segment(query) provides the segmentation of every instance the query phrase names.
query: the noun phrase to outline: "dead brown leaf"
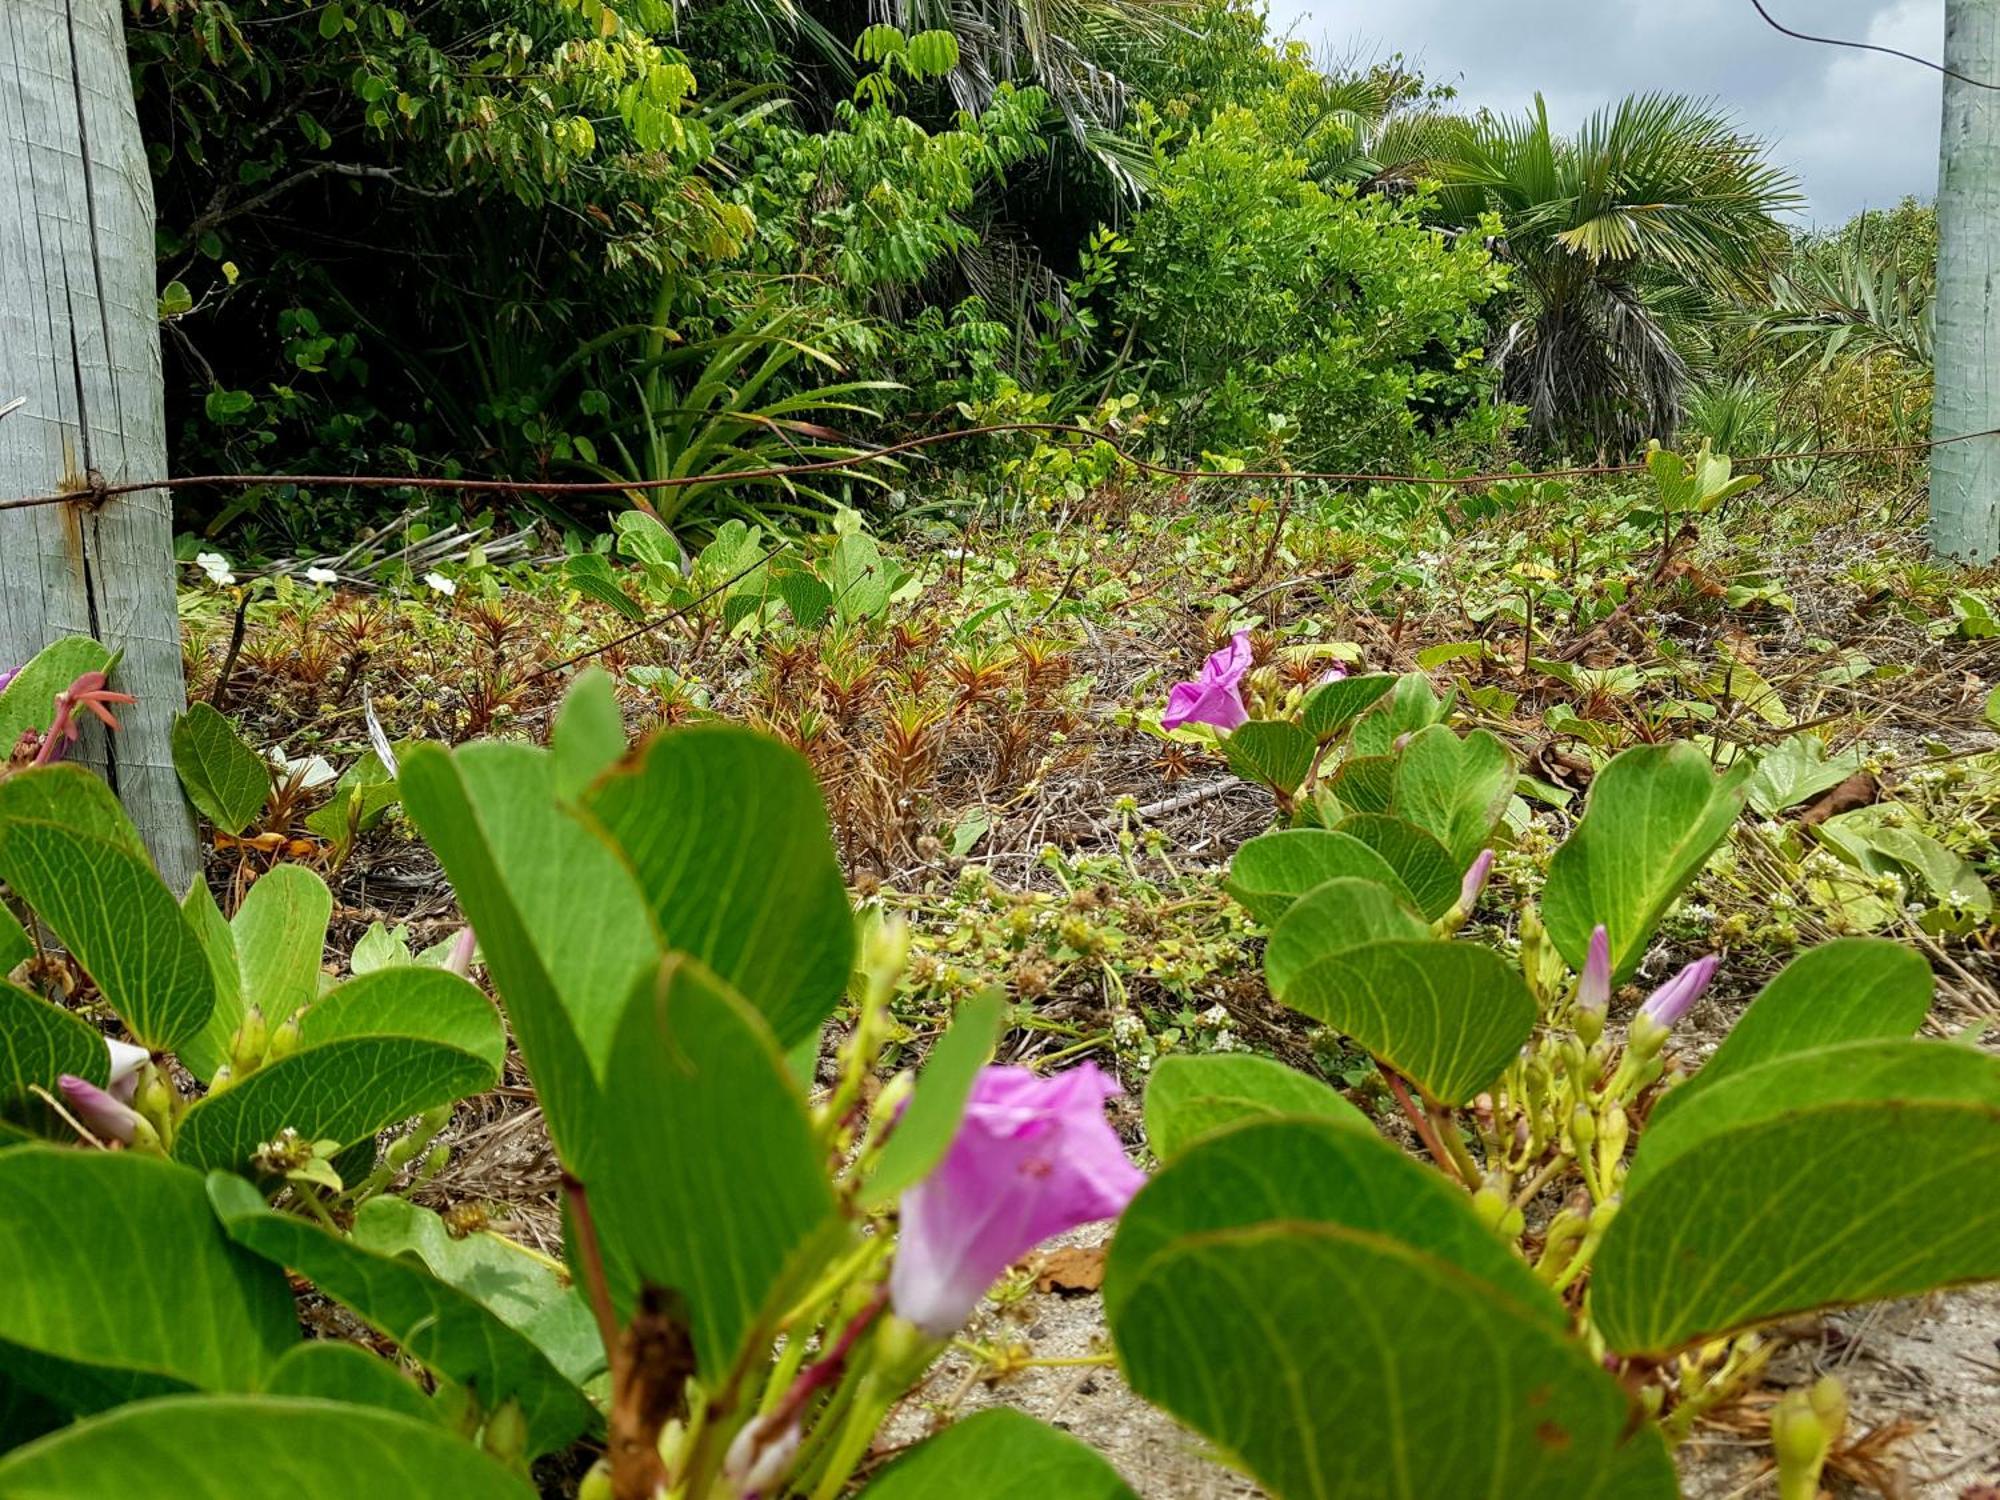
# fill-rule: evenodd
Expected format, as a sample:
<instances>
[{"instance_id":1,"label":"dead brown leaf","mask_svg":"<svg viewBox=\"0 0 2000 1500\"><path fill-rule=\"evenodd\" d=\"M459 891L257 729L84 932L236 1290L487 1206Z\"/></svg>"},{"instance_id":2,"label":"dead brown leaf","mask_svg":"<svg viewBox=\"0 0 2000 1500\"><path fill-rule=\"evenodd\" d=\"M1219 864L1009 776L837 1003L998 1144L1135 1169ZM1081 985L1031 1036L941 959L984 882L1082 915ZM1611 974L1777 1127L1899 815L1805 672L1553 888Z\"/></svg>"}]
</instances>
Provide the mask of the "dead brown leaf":
<instances>
[{"instance_id":1,"label":"dead brown leaf","mask_svg":"<svg viewBox=\"0 0 2000 1500\"><path fill-rule=\"evenodd\" d=\"M1810 803L1799 816L1799 824L1806 826L1816 826L1839 814L1871 805L1880 798L1880 785L1870 772L1859 771Z\"/></svg>"},{"instance_id":2,"label":"dead brown leaf","mask_svg":"<svg viewBox=\"0 0 2000 1500\"><path fill-rule=\"evenodd\" d=\"M1102 1285L1105 1263L1104 1247L1081 1248L1067 1247L1048 1252L1040 1258L1035 1284L1038 1291L1066 1296L1081 1295L1096 1292Z\"/></svg>"}]
</instances>

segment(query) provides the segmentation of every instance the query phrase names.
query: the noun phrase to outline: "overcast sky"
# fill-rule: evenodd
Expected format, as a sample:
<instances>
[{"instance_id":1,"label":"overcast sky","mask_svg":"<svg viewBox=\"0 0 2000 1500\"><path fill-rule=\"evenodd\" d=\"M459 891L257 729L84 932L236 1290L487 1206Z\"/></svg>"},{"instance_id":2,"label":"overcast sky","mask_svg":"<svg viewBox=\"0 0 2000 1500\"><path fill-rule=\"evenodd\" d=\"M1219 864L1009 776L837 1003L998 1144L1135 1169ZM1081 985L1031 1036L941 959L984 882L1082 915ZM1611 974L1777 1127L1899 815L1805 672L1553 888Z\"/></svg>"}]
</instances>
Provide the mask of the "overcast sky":
<instances>
[{"instance_id":1,"label":"overcast sky","mask_svg":"<svg viewBox=\"0 0 2000 1500\"><path fill-rule=\"evenodd\" d=\"M1904 196L1935 194L1940 100L1940 76L1906 61L1790 40L1766 27L1747 0L1270 0L1273 31L1291 33L1332 57L1376 58L1399 52L1435 82L1455 83L1465 104L1519 112L1541 90L1559 127L1572 127L1593 109L1628 92L1661 90L1715 97L1736 112L1749 130L1771 141L1776 158L1799 173L1814 222L1837 223L1864 207L1891 207ZM1773 15L1796 29L1889 45L1934 60L1941 55L1944 0L1765 0Z\"/></svg>"}]
</instances>

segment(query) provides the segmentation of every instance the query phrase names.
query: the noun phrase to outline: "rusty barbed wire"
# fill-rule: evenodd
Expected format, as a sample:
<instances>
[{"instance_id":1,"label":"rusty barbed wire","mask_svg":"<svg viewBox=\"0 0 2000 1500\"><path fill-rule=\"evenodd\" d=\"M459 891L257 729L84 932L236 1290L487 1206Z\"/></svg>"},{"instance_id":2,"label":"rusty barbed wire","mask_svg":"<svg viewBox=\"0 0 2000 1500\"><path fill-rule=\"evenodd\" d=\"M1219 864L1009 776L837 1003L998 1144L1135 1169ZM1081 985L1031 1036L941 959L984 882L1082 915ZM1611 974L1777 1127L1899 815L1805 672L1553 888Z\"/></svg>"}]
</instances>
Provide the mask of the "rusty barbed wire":
<instances>
[{"instance_id":1,"label":"rusty barbed wire","mask_svg":"<svg viewBox=\"0 0 2000 1500\"><path fill-rule=\"evenodd\" d=\"M120 496L147 491L280 485L529 495L552 497L637 493L858 469L900 454L972 438L1010 434L1053 434L1083 437L1111 448L1121 460L1146 474L1186 482L1269 480L1349 485L1407 484L1449 488L1473 487L1497 482L1599 477L1646 472L1643 461L1450 475L1274 469L1219 470L1184 468L1142 458L1123 447L1111 435L1072 423L999 423L917 436L848 457L698 475L623 481L530 481L490 478L391 475L220 474L185 476L110 484L93 475L91 483L68 491L0 501L0 512L69 503L97 506ZM1972 433L1894 444L1767 453L1735 458L1739 465L1911 453L2000 435L2000 427Z\"/></svg>"}]
</instances>

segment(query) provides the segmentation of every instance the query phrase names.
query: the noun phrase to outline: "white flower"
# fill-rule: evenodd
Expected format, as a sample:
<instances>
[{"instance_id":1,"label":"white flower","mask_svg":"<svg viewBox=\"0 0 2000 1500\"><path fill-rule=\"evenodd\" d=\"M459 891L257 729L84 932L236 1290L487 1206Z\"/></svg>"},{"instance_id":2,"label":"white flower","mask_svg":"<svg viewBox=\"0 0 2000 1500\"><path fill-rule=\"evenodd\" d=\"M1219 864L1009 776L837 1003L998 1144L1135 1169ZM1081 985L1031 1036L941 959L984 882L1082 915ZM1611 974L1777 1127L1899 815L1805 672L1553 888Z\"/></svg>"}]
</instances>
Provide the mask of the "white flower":
<instances>
[{"instance_id":1,"label":"white flower","mask_svg":"<svg viewBox=\"0 0 2000 1500\"><path fill-rule=\"evenodd\" d=\"M216 552L202 552L195 557L196 566L201 569L211 584L218 586L232 585L237 581L226 556Z\"/></svg>"},{"instance_id":2,"label":"white flower","mask_svg":"<svg viewBox=\"0 0 2000 1500\"><path fill-rule=\"evenodd\" d=\"M1198 1020L1204 1025L1212 1027L1223 1026L1230 1020L1230 1013L1221 1004L1215 1004L1200 1014Z\"/></svg>"},{"instance_id":3,"label":"white flower","mask_svg":"<svg viewBox=\"0 0 2000 1500\"><path fill-rule=\"evenodd\" d=\"M457 586L455 582L438 572L434 571L426 574L424 580L434 591L449 596L455 595Z\"/></svg>"},{"instance_id":4,"label":"white flower","mask_svg":"<svg viewBox=\"0 0 2000 1500\"><path fill-rule=\"evenodd\" d=\"M334 569L315 566L306 569L304 576L310 582L317 585L329 585L338 581L338 574Z\"/></svg>"}]
</instances>

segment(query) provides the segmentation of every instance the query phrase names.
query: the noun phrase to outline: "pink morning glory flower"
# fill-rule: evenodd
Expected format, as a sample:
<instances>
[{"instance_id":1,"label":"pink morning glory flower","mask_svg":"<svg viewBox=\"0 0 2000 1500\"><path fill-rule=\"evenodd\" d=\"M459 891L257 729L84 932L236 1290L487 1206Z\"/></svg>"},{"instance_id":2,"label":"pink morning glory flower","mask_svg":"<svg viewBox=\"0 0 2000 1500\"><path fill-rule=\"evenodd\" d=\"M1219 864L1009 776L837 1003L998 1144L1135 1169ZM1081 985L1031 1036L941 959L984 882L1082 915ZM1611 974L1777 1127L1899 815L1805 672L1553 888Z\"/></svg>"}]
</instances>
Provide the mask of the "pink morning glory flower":
<instances>
[{"instance_id":1,"label":"pink morning glory flower","mask_svg":"<svg viewBox=\"0 0 2000 1500\"><path fill-rule=\"evenodd\" d=\"M1708 955L1687 965L1655 990L1641 1008L1641 1015L1663 1030L1670 1028L1687 1014L1699 1000L1712 981L1720 963L1719 955Z\"/></svg>"},{"instance_id":2,"label":"pink morning glory flower","mask_svg":"<svg viewBox=\"0 0 2000 1500\"><path fill-rule=\"evenodd\" d=\"M894 1312L933 1338L946 1338L962 1325L995 1280L1017 1259L1046 1240L1073 1227L1118 1216L1146 1179L1130 1162L1104 1113L1104 1102L1122 1090L1092 1062L1043 1078L1022 1067L988 1066L976 1080L963 1120L942 1164L902 1198L899 1245L889 1284Z\"/></svg>"},{"instance_id":3,"label":"pink morning glory flower","mask_svg":"<svg viewBox=\"0 0 2000 1500\"><path fill-rule=\"evenodd\" d=\"M101 1140L130 1145L146 1123L136 1110L110 1093L75 1075L64 1074L59 1077L59 1087L69 1108L89 1131Z\"/></svg>"},{"instance_id":4,"label":"pink morning glory flower","mask_svg":"<svg viewBox=\"0 0 2000 1500\"><path fill-rule=\"evenodd\" d=\"M1161 720L1163 728L1171 730L1189 723L1203 723L1228 732L1246 722L1249 716L1241 697L1241 683L1251 667L1251 647L1248 631L1238 631L1228 646L1210 656L1195 680L1177 683L1171 688L1167 708Z\"/></svg>"},{"instance_id":5,"label":"pink morning glory flower","mask_svg":"<svg viewBox=\"0 0 2000 1500\"><path fill-rule=\"evenodd\" d=\"M1495 851L1489 848L1482 851L1474 860L1463 877L1458 905L1460 910L1469 914L1475 906L1488 880L1495 858Z\"/></svg>"},{"instance_id":6,"label":"pink morning glory flower","mask_svg":"<svg viewBox=\"0 0 2000 1500\"><path fill-rule=\"evenodd\" d=\"M1599 924L1593 929L1576 997L1577 1008L1602 1016L1608 1010L1611 993L1611 970L1608 931L1604 924Z\"/></svg>"}]
</instances>

